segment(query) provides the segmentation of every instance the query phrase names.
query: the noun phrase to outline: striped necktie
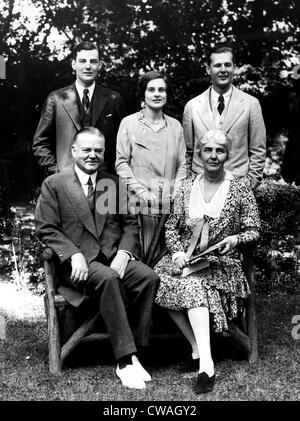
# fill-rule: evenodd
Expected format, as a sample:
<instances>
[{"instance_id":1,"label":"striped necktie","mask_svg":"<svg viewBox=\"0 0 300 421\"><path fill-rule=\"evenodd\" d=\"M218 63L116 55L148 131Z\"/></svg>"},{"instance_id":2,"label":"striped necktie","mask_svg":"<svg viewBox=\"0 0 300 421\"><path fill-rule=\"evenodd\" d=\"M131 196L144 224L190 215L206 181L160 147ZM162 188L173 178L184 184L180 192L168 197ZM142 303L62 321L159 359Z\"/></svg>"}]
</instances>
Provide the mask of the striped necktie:
<instances>
[{"instance_id":1,"label":"striped necktie","mask_svg":"<svg viewBox=\"0 0 300 421\"><path fill-rule=\"evenodd\" d=\"M83 96L82 103L85 114L87 114L89 109L90 102L88 94L89 94L89 91L86 87L83 91Z\"/></svg>"},{"instance_id":2,"label":"striped necktie","mask_svg":"<svg viewBox=\"0 0 300 421\"><path fill-rule=\"evenodd\" d=\"M220 95L218 101L219 103L217 108L220 115L221 115L225 107L224 100L224 99L223 95Z\"/></svg>"}]
</instances>

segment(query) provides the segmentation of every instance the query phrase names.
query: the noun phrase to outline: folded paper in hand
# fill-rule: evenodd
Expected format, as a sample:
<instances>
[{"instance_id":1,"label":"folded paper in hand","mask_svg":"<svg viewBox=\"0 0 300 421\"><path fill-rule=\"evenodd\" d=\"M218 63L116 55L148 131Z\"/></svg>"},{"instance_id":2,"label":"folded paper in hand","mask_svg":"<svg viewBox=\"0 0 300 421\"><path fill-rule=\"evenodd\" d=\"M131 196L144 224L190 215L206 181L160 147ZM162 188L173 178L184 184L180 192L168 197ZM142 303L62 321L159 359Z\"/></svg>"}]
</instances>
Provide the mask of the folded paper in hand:
<instances>
[{"instance_id":1,"label":"folded paper in hand","mask_svg":"<svg viewBox=\"0 0 300 421\"><path fill-rule=\"evenodd\" d=\"M184 277L189 275L192 273L208 268L210 265L207 259L204 258L202 259L197 260L197 262L190 264L188 264L188 267L185 267L182 272L182 275L180 276Z\"/></svg>"},{"instance_id":2,"label":"folded paper in hand","mask_svg":"<svg viewBox=\"0 0 300 421\"><path fill-rule=\"evenodd\" d=\"M223 247L218 244L215 245L207 249L201 253L189 259L187 263L188 265L187 267L183 269L182 276L183 277L187 276L192 273L208 268L210 265L208 261L204 256L210 253L211 252Z\"/></svg>"}]
</instances>

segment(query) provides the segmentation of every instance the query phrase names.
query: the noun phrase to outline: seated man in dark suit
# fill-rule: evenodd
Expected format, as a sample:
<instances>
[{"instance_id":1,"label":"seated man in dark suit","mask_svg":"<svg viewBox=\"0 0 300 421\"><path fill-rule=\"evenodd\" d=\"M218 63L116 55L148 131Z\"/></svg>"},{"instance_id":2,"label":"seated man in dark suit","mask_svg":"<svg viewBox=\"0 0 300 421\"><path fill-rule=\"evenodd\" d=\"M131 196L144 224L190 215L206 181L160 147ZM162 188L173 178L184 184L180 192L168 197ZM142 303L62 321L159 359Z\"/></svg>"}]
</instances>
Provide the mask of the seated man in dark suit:
<instances>
[{"instance_id":1,"label":"seated man in dark suit","mask_svg":"<svg viewBox=\"0 0 300 421\"><path fill-rule=\"evenodd\" d=\"M69 275L69 280L61 287L61 291L70 302L78 296L78 290L97 297L99 301L99 312L105 322L117 363L116 375L120 378L125 387L140 389L145 388L145 382L152 379L137 359L137 347L143 347L148 345L150 322L153 304L159 281L158 277L153 270L139 261L141 250L139 239L139 226L135 217L127 213L126 192L121 192L118 178L99 169L103 163L105 139L101 132L93 127L87 127L80 130L75 136L72 148L74 164L73 168L50 176L44 181L35 214L37 234L42 241L56 252L61 264L60 268ZM65 287L70 285L75 294L72 297L72 289ZM79 305L78 298L73 304ZM121 201L124 196L125 206Z\"/></svg>"}]
</instances>

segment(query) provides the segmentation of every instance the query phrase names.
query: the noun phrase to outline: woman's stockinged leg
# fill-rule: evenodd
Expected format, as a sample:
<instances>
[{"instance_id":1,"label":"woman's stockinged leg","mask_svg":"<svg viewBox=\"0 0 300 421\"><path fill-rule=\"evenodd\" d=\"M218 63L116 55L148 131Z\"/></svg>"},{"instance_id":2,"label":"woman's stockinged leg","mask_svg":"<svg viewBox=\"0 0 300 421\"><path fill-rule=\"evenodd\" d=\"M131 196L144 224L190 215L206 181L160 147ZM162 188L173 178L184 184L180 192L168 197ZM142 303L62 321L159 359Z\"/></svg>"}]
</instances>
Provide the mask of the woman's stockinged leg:
<instances>
[{"instance_id":1,"label":"woman's stockinged leg","mask_svg":"<svg viewBox=\"0 0 300 421\"><path fill-rule=\"evenodd\" d=\"M196 339L190 323L185 313L186 312L181 311L169 310L169 314L172 319L178 327L190 344L192 349L192 358L195 359L199 358L199 354Z\"/></svg>"},{"instance_id":2,"label":"woman's stockinged leg","mask_svg":"<svg viewBox=\"0 0 300 421\"><path fill-rule=\"evenodd\" d=\"M193 332L196 341L200 359L199 373L203 372L207 373L209 377L214 376L214 365L211 354L210 336L209 315L208 309L205 307L199 307L197 308L188 309L188 316Z\"/></svg>"}]
</instances>

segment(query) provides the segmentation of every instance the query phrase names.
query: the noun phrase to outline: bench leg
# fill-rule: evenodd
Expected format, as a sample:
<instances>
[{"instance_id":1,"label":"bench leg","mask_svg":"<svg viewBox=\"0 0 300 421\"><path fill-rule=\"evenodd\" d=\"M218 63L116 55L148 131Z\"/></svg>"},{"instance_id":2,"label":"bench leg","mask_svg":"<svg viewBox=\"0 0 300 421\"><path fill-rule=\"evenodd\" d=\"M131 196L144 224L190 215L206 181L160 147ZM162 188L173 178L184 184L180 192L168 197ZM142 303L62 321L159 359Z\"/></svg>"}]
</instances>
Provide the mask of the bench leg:
<instances>
[{"instance_id":1,"label":"bench leg","mask_svg":"<svg viewBox=\"0 0 300 421\"><path fill-rule=\"evenodd\" d=\"M256 315L256 298L255 283L253 267L253 261L250 267L251 270L249 270L247 278L251 292L251 294L248 298L246 304L246 314L247 330L248 334L251 344L251 351L248 358L249 363L255 363L258 359L258 347L257 338Z\"/></svg>"},{"instance_id":2,"label":"bench leg","mask_svg":"<svg viewBox=\"0 0 300 421\"><path fill-rule=\"evenodd\" d=\"M62 370L62 367L60 355L61 346L60 337L58 317L57 311L54 305L54 301L50 302L46 297L45 304L47 317L48 331L48 336L49 358L49 368L51 374L60 374Z\"/></svg>"},{"instance_id":3,"label":"bench leg","mask_svg":"<svg viewBox=\"0 0 300 421\"><path fill-rule=\"evenodd\" d=\"M256 321L256 317L255 292L255 288L254 291L251 289L252 293L247 302L247 307L246 311L247 323L248 335L250 339L251 345L251 351L248 358L249 362L252 363L256 362L258 358L258 353L257 334Z\"/></svg>"},{"instance_id":4,"label":"bench leg","mask_svg":"<svg viewBox=\"0 0 300 421\"><path fill-rule=\"evenodd\" d=\"M45 303L48 325L48 332L49 354L49 363L50 373L55 374L61 373L61 363L60 352L61 348L59 328L59 324L57 311L55 307L54 298L55 291L54 284L55 273L53 261L44 260L45 276L45 291L46 289Z\"/></svg>"}]
</instances>

